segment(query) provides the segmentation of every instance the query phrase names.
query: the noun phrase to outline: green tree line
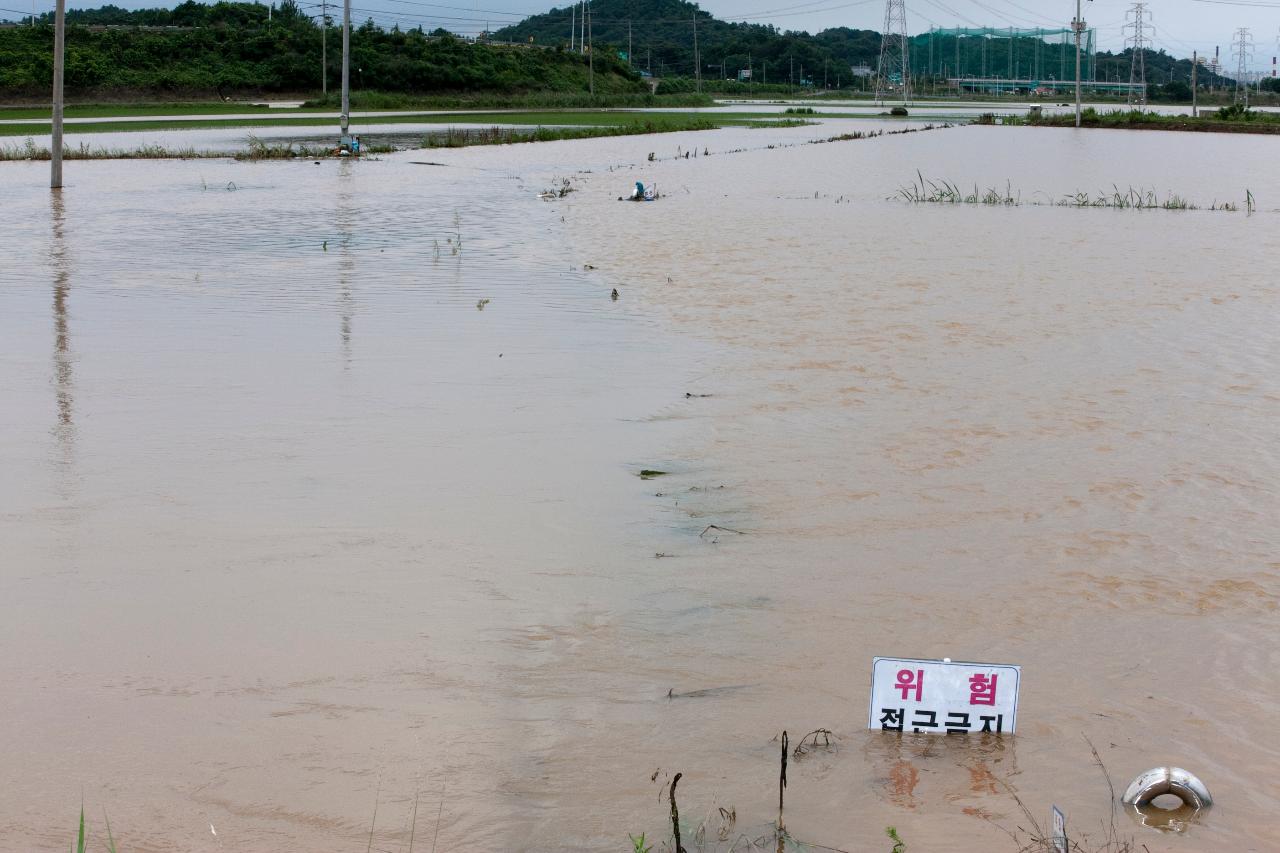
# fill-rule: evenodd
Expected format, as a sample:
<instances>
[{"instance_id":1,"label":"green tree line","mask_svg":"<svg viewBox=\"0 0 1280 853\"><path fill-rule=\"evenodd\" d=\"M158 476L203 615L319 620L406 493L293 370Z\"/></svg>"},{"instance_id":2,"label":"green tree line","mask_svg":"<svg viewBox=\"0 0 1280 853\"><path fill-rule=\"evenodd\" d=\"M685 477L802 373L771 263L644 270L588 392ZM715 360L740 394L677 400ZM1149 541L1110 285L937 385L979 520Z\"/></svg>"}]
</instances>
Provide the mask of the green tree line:
<instances>
[{"instance_id":1,"label":"green tree line","mask_svg":"<svg viewBox=\"0 0 1280 853\"><path fill-rule=\"evenodd\" d=\"M322 22L286 0L269 17L266 5L240 2L197 3L187 0L171 9L126 10L113 5L68 11L67 86L72 96L145 97L315 93L321 89ZM812 35L760 24L720 21L687 0L593 0L591 26L595 91L605 95L646 92L639 70L665 79L663 92L695 89L698 70L708 92L743 89L725 81L750 68L752 83L816 88L850 84L853 66L876 67L882 38L876 31L834 27ZM587 56L569 49L575 12L566 5L494 33L492 38L516 45L472 44L442 31L382 29L369 20L352 31L353 88L405 94L463 94L586 93L591 73ZM944 33L922 33L911 38L913 74L922 82L957 76L1008 76L1063 79L1074 74L1074 47L1031 38L989 39ZM34 27L0 27L0 97L23 99L46 97L52 80L52 16L44 14ZM1152 100L1189 98L1190 61L1149 50L1145 60ZM1095 56L1098 80L1127 79L1131 52ZM328 21L328 62L323 72L332 90L340 78L339 30ZM1201 68L1199 79L1203 87L1230 87L1232 83ZM695 20L701 69L694 62Z\"/></svg>"},{"instance_id":2,"label":"green tree line","mask_svg":"<svg viewBox=\"0 0 1280 853\"><path fill-rule=\"evenodd\" d=\"M293 0L286 0L267 21L267 7L250 3L219 2L211 5L185 2L172 9L128 11L113 6L69 12L66 42L66 87L71 96L131 97L196 96L319 92L324 72L331 90L339 86L341 71L340 27L328 26L327 67L322 69L322 23L302 13ZM615 57L596 55L593 76L586 57L561 50L468 43L442 31L382 29L368 21L352 31L351 71L353 88L417 94L586 92L592 81L598 94L648 92L638 75ZM52 27L46 14L33 26L0 28L0 98L47 98L52 82Z\"/></svg>"},{"instance_id":3,"label":"green tree line","mask_svg":"<svg viewBox=\"0 0 1280 853\"><path fill-rule=\"evenodd\" d=\"M697 78L694 48L695 20L702 79L718 85L721 77L736 79L739 71L750 69L753 82L794 86L833 87L850 83L852 67L877 68L882 38L880 32L839 27L815 33L783 31L771 25L720 21L687 0L592 0L591 33L598 52L630 51L633 65L661 77ZM962 76L1009 76L1010 68L1018 78L1065 79L1074 77L1074 42L1028 36L1005 38L962 36L943 31L919 33L910 38L913 75L922 80ZM495 33L495 38L568 46L576 16L573 5L531 17ZM1191 61L1149 50L1145 58L1152 96L1179 95L1190 90L1164 84L1191 81ZM1120 53L1098 52L1096 56L1098 80L1128 79L1132 50ZM1231 83L1200 68L1199 84L1220 87Z\"/></svg>"}]
</instances>

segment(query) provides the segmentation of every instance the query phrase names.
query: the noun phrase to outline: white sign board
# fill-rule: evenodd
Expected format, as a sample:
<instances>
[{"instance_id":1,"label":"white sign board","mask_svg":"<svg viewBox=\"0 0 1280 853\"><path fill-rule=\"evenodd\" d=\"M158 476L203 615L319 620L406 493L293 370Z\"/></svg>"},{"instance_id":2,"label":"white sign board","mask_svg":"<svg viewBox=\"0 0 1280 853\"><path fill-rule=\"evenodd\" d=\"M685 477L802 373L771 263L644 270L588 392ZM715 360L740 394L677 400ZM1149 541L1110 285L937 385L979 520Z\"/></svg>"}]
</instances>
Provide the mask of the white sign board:
<instances>
[{"instance_id":1,"label":"white sign board","mask_svg":"<svg viewBox=\"0 0 1280 853\"><path fill-rule=\"evenodd\" d=\"M1051 811L1052 833L1051 839L1055 853L1068 853L1068 845L1065 827L1065 814L1054 804Z\"/></svg>"},{"instance_id":2,"label":"white sign board","mask_svg":"<svg viewBox=\"0 0 1280 853\"><path fill-rule=\"evenodd\" d=\"M938 733L989 732L1015 732L1020 666L878 657L873 660L872 685L868 725L869 729Z\"/></svg>"}]
</instances>

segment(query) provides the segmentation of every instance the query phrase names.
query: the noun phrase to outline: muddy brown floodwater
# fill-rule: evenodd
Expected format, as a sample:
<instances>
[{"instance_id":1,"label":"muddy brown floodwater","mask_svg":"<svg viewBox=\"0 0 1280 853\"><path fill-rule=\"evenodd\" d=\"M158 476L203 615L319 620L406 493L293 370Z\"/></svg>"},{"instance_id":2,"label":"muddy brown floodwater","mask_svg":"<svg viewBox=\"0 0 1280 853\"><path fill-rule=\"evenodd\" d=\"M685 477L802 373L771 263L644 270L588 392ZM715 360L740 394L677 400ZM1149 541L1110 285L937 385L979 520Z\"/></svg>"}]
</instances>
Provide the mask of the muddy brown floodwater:
<instances>
[{"instance_id":1,"label":"muddy brown floodwater","mask_svg":"<svg viewBox=\"0 0 1280 853\"><path fill-rule=\"evenodd\" d=\"M65 850L83 801L97 850L107 814L122 851L408 850L510 850L629 850L628 833L670 838L663 784L677 773L686 844L709 815L703 849L721 851L719 806L737 813L731 839L766 837L776 813L778 733L831 729L833 746L791 761L785 823L796 840L847 850L888 850L887 825L914 850L1011 851L1022 816L1014 792L1043 823L1056 803L1075 833L1102 834L1111 805L1090 741L1120 790L1141 770L1174 763L1200 775L1218 802L1182 834L1159 833L1118 814L1117 832L1152 851L1277 850L1280 753L1271 730L1280 710L1278 471L1280 183L1269 138L971 126L815 146L804 141L874 124L833 121L826 125L402 154L364 163L86 162L67 168L68 189L51 200L44 164L4 164L0 294L0 850ZM1016 736L903 736L863 730L874 654L992 661L1024 667ZM912 205L887 199L919 171L926 177L1011 189L1027 202L1132 185L1239 212ZM654 204L617 203L637 178L665 194ZM567 177L576 191L551 202L537 196Z\"/></svg>"}]
</instances>

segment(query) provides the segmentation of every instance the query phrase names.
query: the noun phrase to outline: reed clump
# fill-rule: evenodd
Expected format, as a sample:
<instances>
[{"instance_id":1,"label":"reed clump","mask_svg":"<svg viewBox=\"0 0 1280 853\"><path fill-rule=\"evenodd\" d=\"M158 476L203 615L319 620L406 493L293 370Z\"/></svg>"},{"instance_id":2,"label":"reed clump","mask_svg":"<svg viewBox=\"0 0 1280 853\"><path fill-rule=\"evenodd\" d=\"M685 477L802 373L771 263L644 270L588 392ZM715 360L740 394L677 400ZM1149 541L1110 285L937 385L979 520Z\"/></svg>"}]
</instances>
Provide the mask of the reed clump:
<instances>
[{"instance_id":1,"label":"reed clump","mask_svg":"<svg viewBox=\"0 0 1280 853\"><path fill-rule=\"evenodd\" d=\"M1033 199L1026 203L1033 206L1046 206L1132 210L1192 211L1203 209L1185 197L1172 192L1162 196L1156 190L1131 187L1123 189L1114 184L1110 191L1079 191L1054 198ZM972 191L964 190L954 183L944 180L928 180L917 170L917 178L912 184L901 187L896 195L889 198L916 204L957 204L999 206L1019 206L1024 203L1020 192L1015 192L1009 181L1003 190L993 187L981 189L975 184ZM1240 208L1233 202L1215 202L1206 209L1213 211L1235 211ZM1245 205L1249 213L1256 209L1256 200L1251 191L1247 191Z\"/></svg>"},{"instance_id":2,"label":"reed clump","mask_svg":"<svg viewBox=\"0 0 1280 853\"><path fill-rule=\"evenodd\" d=\"M190 147L174 148L153 144L146 144L131 148L109 147L93 147L85 142L64 148L63 155L65 160L83 161L94 160L231 159L242 161L278 160L299 158L320 159L338 156L334 148L299 145L292 143L268 143L251 136L246 149L238 151L217 151L196 149ZM53 157L50 148L36 145L32 138L27 138L23 143L14 145L0 145L0 162L27 161L49 161ZM393 145L366 145L362 152L369 154L389 153L396 150Z\"/></svg>"}]
</instances>

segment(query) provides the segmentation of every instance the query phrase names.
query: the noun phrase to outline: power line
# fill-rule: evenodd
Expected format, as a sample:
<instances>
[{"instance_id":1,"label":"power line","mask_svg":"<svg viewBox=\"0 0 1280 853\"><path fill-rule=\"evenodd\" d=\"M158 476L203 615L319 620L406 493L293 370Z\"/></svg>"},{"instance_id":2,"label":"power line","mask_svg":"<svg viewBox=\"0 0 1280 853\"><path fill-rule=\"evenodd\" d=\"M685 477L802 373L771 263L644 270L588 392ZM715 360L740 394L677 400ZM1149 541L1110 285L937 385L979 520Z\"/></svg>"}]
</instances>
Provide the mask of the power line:
<instances>
[{"instance_id":1,"label":"power line","mask_svg":"<svg viewBox=\"0 0 1280 853\"><path fill-rule=\"evenodd\" d=\"M1253 38L1249 28L1240 28L1234 33L1233 55L1237 60L1237 66L1235 99L1238 103L1243 99L1243 105L1248 108L1248 83L1247 78L1249 64L1252 58Z\"/></svg>"},{"instance_id":2,"label":"power line","mask_svg":"<svg viewBox=\"0 0 1280 853\"><path fill-rule=\"evenodd\" d=\"M1128 106L1144 107L1146 103L1145 55L1149 32L1154 34L1154 28L1146 22L1148 13L1145 2L1134 2L1127 15L1127 21L1123 29L1127 32L1132 30L1133 36L1125 39L1126 48L1132 43L1130 85L1128 95ZM1135 96L1135 84L1140 87Z\"/></svg>"},{"instance_id":3,"label":"power line","mask_svg":"<svg viewBox=\"0 0 1280 853\"><path fill-rule=\"evenodd\" d=\"M886 0L885 22L877 71L876 92L876 100L880 101L894 89L891 78L894 74L900 75L903 105L910 101L910 65L905 4L905 0Z\"/></svg>"}]
</instances>

